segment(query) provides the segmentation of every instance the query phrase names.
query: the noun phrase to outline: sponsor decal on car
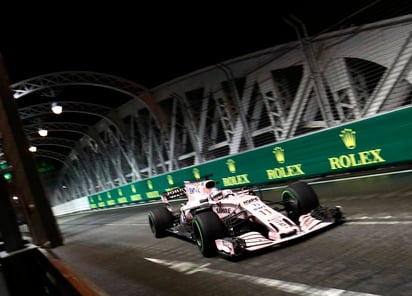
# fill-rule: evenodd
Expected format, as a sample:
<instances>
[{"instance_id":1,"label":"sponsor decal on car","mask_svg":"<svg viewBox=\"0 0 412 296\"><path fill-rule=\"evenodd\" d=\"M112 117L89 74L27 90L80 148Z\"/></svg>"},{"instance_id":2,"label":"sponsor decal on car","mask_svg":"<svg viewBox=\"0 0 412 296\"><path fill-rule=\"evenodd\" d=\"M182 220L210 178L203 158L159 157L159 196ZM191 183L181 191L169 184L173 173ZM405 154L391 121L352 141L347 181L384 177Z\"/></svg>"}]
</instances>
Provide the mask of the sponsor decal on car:
<instances>
[{"instance_id":1,"label":"sponsor decal on car","mask_svg":"<svg viewBox=\"0 0 412 296\"><path fill-rule=\"evenodd\" d=\"M256 197L243 201L244 206L245 205L247 205L254 202L259 201L259 198Z\"/></svg>"},{"instance_id":2,"label":"sponsor decal on car","mask_svg":"<svg viewBox=\"0 0 412 296\"><path fill-rule=\"evenodd\" d=\"M228 208L218 207L215 209L216 213L225 213L230 214L232 210L230 209L232 208Z\"/></svg>"}]
</instances>

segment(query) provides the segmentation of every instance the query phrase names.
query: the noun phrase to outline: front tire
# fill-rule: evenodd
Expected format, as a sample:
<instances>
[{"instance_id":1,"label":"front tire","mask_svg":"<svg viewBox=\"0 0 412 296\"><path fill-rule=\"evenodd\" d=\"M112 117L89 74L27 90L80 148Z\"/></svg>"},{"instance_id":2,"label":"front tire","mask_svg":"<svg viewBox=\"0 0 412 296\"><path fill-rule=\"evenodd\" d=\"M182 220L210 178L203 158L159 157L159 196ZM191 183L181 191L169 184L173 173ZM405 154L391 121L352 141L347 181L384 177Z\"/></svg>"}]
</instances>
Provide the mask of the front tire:
<instances>
[{"instance_id":1,"label":"front tire","mask_svg":"<svg viewBox=\"0 0 412 296\"><path fill-rule=\"evenodd\" d=\"M211 211L207 211L205 212L201 212L195 215L192 224L194 235L197 245L200 251L204 257L212 257L217 254L217 250L215 242L216 239L223 238L226 234L226 227L215 213Z\"/></svg>"},{"instance_id":2,"label":"front tire","mask_svg":"<svg viewBox=\"0 0 412 296\"><path fill-rule=\"evenodd\" d=\"M298 181L291 184L283 191L281 195L282 199L285 203L285 209L288 217L297 224L299 224L299 217L310 212L314 209L320 206L318 197L316 193L311 186L306 183L302 181Z\"/></svg>"},{"instance_id":3,"label":"front tire","mask_svg":"<svg viewBox=\"0 0 412 296\"><path fill-rule=\"evenodd\" d=\"M166 229L172 227L173 225L173 214L165 207L158 207L150 210L148 214L148 218L150 227L152 232L155 236L156 238L160 238L165 236L166 234Z\"/></svg>"}]
</instances>

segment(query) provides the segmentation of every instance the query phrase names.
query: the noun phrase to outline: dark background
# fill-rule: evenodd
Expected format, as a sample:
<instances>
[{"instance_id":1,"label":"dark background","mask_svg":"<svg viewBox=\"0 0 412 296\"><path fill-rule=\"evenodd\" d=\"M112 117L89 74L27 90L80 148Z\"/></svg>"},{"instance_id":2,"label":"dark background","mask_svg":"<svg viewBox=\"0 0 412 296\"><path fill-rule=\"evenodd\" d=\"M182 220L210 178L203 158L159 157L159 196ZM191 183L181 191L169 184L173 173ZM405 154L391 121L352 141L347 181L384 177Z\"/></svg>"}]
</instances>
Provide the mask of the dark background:
<instances>
[{"instance_id":1,"label":"dark background","mask_svg":"<svg viewBox=\"0 0 412 296\"><path fill-rule=\"evenodd\" d=\"M412 13L412 0L307 1L289 0L285 1L221 1L217 3L202 1L182 3L173 2L117 1L106 2L74 1L44 3L40 2L16 3L11 2L0 5L0 51L8 73L11 85L39 76L62 71L89 71L122 77L150 89L175 78L209 66L285 43L298 40L295 29L285 21L292 15L298 18L305 26L309 36L382 20ZM17 100L19 110L41 104L66 101L96 104L115 109L129 101L130 97L106 88L89 86L75 85L64 88L57 87L44 92L33 92ZM102 118L85 114L64 112L57 116L51 113L24 120L24 126L36 124L40 125L64 122L79 123L92 126ZM42 145L36 155L37 160L42 161L42 149L68 155L71 151L58 145ZM49 137L78 141L82 137L79 133L55 131L50 131ZM28 135L30 143L38 137L35 132ZM54 167L60 167L60 163L56 162Z\"/></svg>"},{"instance_id":2,"label":"dark background","mask_svg":"<svg viewBox=\"0 0 412 296\"><path fill-rule=\"evenodd\" d=\"M61 71L92 71L121 76L150 88L196 70L243 55L297 39L295 30L285 22L284 18L291 14L297 16L306 26L309 35L314 35L324 31L330 31L410 13L412 9L408 0L310 1L292 1L222 1L215 4L204 1L198 1L181 4L166 2L126 2L112 1L107 4L103 2L54 2L57 4L19 4L14 7L2 7L0 52L3 56L12 84L39 75Z\"/></svg>"}]
</instances>

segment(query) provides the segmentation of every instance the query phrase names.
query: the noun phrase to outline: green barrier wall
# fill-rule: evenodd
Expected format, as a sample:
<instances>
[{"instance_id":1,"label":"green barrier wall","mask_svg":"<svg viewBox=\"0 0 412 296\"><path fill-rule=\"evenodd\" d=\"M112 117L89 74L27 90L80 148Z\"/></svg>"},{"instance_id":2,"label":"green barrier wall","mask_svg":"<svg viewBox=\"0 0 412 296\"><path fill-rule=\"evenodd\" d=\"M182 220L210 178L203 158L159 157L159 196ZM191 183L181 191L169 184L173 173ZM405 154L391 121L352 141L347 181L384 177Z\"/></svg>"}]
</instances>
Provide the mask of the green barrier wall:
<instances>
[{"instance_id":1,"label":"green barrier wall","mask_svg":"<svg viewBox=\"0 0 412 296\"><path fill-rule=\"evenodd\" d=\"M183 185L183 181L198 179L202 176L213 174L211 178L219 182L219 187L232 187L273 183L298 178L304 178L328 174L334 174L355 169L364 169L411 161L412 157L412 107L403 109L321 131L235 155L230 156L147 179L94 195L88 197L92 209L130 203L160 199L160 193Z\"/></svg>"}]
</instances>

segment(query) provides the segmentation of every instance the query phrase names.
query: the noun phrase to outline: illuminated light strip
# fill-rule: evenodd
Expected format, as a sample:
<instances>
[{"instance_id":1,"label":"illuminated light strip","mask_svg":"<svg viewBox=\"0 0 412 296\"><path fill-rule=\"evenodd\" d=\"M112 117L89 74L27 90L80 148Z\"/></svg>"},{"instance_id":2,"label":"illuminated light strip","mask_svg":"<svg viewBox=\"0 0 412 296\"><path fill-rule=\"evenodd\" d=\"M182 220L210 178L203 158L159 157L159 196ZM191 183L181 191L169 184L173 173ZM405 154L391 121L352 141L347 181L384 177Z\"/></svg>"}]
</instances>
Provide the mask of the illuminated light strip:
<instances>
[{"instance_id":1,"label":"illuminated light strip","mask_svg":"<svg viewBox=\"0 0 412 296\"><path fill-rule=\"evenodd\" d=\"M108 226L145 226L145 227L150 224L148 223L129 223L131 224L125 223L105 223L107 224L103 224L101 225Z\"/></svg>"},{"instance_id":2,"label":"illuminated light strip","mask_svg":"<svg viewBox=\"0 0 412 296\"><path fill-rule=\"evenodd\" d=\"M192 274L198 272L205 272L215 276L218 275L239 280L251 282L251 283L265 286L289 293L307 296L317 295L318 296L344 295L359 296L377 296L380 294L375 294L356 292L332 288L325 288L317 286L312 286L304 284L273 279L240 274L213 269L206 267L210 264L206 264L199 266L193 262L173 261L150 258L144 258L147 260L162 265L166 266L174 270L188 274Z\"/></svg>"},{"instance_id":3,"label":"illuminated light strip","mask_svg":"<svg viewBox=\"0 0 412 296\"><path fill-rule=\"evenodd\" d=\"M352 216L349 220L368 220L366 219L373 220L379 220L398 219L402 219L402 221L408 220L411 219L412 221L412 216L408 215L401 215L395 216L389 215L387 216L379 216L375 217L371 216L359 216L361 217L356 216Z\"/></svg>"}]
</instances>

